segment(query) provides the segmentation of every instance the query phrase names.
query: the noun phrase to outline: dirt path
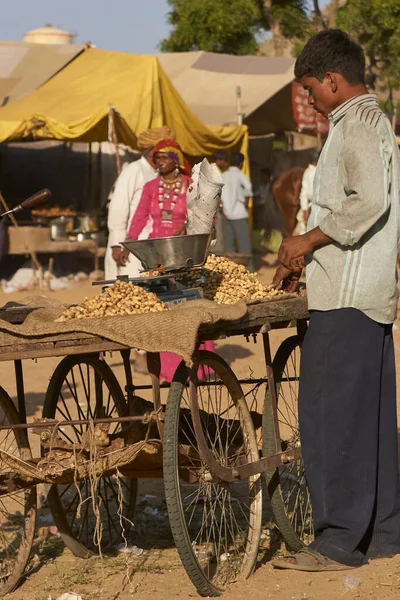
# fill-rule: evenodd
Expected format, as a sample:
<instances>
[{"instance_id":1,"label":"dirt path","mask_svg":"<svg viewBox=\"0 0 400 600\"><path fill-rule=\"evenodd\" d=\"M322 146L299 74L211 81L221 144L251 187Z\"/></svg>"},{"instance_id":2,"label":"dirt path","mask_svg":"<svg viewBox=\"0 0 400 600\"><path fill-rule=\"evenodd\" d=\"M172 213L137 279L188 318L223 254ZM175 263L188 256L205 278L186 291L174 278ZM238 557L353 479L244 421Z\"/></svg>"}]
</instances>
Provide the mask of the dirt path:
<instances>
[{"instance_id":1,"label":"dirt path","mask_svg":"<svg viewBox=\"0 0 400 600\"><path fill-rule=\"evenodd\" d=\"M148 480L140 483L137 519L140 532L135 543L145 550L141 556L118 555L104 559L93 558L85 560L74 558L57 536L47 537L47 523L39 523L39 537L36 543L28 578L18 590L9 596L10 600L54 600L64 592L75 592L85 600L103 600L137 598L141 600L164 600L168 598L196 598L196 593L182 567L171 536L165 510L162 481ZM357 598L379 600L400 598L400 556L387 560L377 560L358 570L331 574L309 574L274 571L266 559L270 554L267 541L260 555L260 564L254 575L247 581L238 583L225 593L224 598L231 600L276 598L280 600L334 600L344 598ZM230 364L239 378L248 377L251 372L254 377L264 376L263 350L261 343L247 342L243 337L217 342L217 350ZM49 378L60 359L44 359L37 361L24 361L28 419L41 415L44 394ZM46 294L57 298L66 303L79 302L84 297L98 292L98 288L92 288L87 281L67 291ZM13 372L8 363L0 363L1 384L15 399L16 393ZM292 331L278 331L270 334L273 351ZM115 354L107 360L118 377L123 376L120 357ZM16 301L32 293L5 295L0 293L0 306L11 300ZM270 281L274 269L263 268L261 276L265 282ZM398 361L400 354L400 327L394 334ZM38 454L37 436L32 436L33 454ZM148 505L158 507L154 514L144 510ZM148 382L146 376L138 376L136 383ZM262 396L256 400L262 402Z\"/></svg>"}]
</instances>

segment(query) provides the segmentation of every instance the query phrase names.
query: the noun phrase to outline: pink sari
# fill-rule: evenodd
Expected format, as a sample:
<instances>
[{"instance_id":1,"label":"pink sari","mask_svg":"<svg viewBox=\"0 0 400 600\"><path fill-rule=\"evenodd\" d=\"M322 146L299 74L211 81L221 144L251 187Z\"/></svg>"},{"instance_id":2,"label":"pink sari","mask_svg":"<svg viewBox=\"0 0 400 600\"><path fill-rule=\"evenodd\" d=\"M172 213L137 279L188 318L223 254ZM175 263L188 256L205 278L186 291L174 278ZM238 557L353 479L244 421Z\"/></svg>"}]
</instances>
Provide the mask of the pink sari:
<instances>
[{"instance_id":1,"label":"pink sari","mask_svg":"<svg viewBox=\"0 0 400 600\"><path fill-rule=\"evenodd\" d=\"M182 360L182 358L175 354L162 352L160 355L161 361L161 367L160 378L161 382L166 382L170 383L173 379L173 377L179 365ZM215 345L213 341L207 341L201 344L200 349L206 350L214 352L215 350ZM199 367L198 371L198 375L199 379L204 379L204 367Z\"/></svg>"},{"instance_id":2,"label":"pink sari","mask_svg":"<svg viewBox=\"0 0 400 600\"><path fill-rule=\"evenodd\" d=\"M159 177L145 184L139 204L129 229L128 237L136 240L151 216L153 223L153 230L148 238L163 237L167 237L171 236L184 225L186 218L186 194L190 179L188 176L182 174L183 184L180 193L169 199L162 204L162 210L160 205L160 182L161 178ZM161 367L160 380L166 382L170 383L182 359L177 355L170 353L161 353ZM201 349L206 349L212 351L216 349L213 341L207 341L200 346ZM170 211L171 213L171 219L170 223L165 223L162 218L162 211ZM199 370L199 377L201 377L200 368Z\"/></svg>"}]
</instances>

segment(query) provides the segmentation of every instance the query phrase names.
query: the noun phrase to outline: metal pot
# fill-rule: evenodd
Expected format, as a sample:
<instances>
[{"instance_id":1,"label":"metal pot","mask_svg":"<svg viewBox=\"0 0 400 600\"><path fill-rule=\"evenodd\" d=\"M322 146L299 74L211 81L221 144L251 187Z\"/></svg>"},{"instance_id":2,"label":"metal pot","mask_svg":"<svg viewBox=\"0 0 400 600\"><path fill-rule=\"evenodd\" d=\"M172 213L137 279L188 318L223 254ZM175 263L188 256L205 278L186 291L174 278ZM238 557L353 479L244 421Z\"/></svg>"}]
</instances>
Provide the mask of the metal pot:
<instances>
[{"instance_id":1,"label":"metal pot","mask_svg":"<svg viewBox=\"0 0 400 600\"><path fill-rule=\"evenodd\" d=\"M50 227L50 236L52 240L59 240L66 239L67 237L67 222L61 219L56 219L51 222Z\"/></svg>"},{"instance_id":2,"label":"metal pot","mask_svg":"<svg viewBox=\"0 0 400 600\"><path fill-rule=\"evenodd\" d=\"M146 240L127 240L121 244L138 258L146 271L161 268L165 271L168 271L202 265L205 263L210 242L211 235L207 234L196 234L189 235L150 239Z\"/></svg>"},{"instance_id":3,"label":"metal pot","mask_svg":"<svg viewBox=\"0 0 400 600\"><path fill-rule=\"evenodd\" d=\"M83 232L84 231L88 231L91 229L92 223L92 218L88 215L78 215L76 218L76 225L75 229Z\"/></svg>"},{"instance_id":4,"label":"metal pot","mask_svg":"<svg viewBox=\"0 0 400 600\"><path fill-rule=\"evenodd\" d=\"M86 231L80 231L82 232L78 232L76 236L76 241L79 242L80 242L92 239L91 238L91 236L90 232Z\"/></svg>"}]
</instances>

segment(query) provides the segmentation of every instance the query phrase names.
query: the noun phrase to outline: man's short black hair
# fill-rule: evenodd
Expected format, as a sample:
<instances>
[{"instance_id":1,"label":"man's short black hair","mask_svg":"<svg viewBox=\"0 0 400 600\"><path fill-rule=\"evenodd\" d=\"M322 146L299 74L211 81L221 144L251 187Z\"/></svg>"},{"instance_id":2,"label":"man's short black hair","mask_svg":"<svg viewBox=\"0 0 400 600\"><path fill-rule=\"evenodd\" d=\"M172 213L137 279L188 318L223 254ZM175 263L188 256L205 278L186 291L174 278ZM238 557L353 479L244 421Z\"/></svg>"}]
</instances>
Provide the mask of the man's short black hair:
<instances>
[{"instance_id":1,"label":"man's short black hair","mask_svg":"<svg viewBox=\"0 0 400 600\"><path fill-rule=\"evenodd\" d=\"M300 79L304 76L310 76L322 81L327 72L339 73L351 84L363 84L365 80L365 58L362 48L344 32L338 29L329 29L321 31L312 37L311 37L298 57L295 66L295 74L296 78Z\"/></svg>"},{"instance_id":2,"label":"man's short black hair","mask_svg":"<svg viewBox=\"0 0 400 600\"><path fill-rule=\"evenodd\" d=\"M233 152L231 156L231 163L230 161L231 166L241 167L241 166L244 162L245 158L243 154L239 152Z\"/></svg>"},{"instance_id":3,"label":"man's short black hair","mask_svg":"<svg viewBox=\"0 0 400 600\"><path fill-rule=\"evenodd\" d=\"M213 161L215 162L220 161L224 161L229 162L229 156L227 151L223 149L217 149L213 154Z\"/></svg>"}]
</instances>

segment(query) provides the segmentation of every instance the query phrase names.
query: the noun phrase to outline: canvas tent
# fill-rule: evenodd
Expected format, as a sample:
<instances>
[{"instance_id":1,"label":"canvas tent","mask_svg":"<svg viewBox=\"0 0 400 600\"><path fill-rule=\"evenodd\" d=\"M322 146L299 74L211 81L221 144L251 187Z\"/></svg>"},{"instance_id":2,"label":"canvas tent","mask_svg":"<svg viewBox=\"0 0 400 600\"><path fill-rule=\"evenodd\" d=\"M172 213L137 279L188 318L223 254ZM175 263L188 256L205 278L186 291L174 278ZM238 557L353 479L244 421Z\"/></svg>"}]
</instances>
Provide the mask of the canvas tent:
<instances>
[{"instance_id":1,"label":"canvas tent","mask_svg":"<svg viewBox=\"0 0 400 600\"><path fill-rule=\"evenodd\" d=\"M250 135L264 135L279 131L296 129L296 124L293 117L291 95L291 84L294 78L293 69L295 59L248 56L235 56L203 52L196 52L163 54L157 55L162 67L186 103L201 120L209 125L224 125L237 123L236 88L241 87L241 107L244 114L244 123L248 125Z\"/></svg>"},{"instance_id":2,"label":"canvas tent","mask_svg":"<svg viewBox=\"0 0 400 600\"><path fill-rule=\"evenodd\" d=\"M44 83L65 66L85 49L86 45L48 44L38 44L19 42L0 42L0 107L16 100L32 92Z\"/></svg>"},{"instance_id":3,"label":"canvas tent","mask_svg":"<svg viewBox=\"0 0 400 600\"><path fill-rule=\"evenodd\" d=\"M191 160L210 155L216 148L237 149L247 153L247 128L236 126L207 128L186 105L160 66L157 57L127 54L88 48L37 90L18 100L0 108L0 143L14 141L48 139L70 141L95 142L109 140L109 106L114 107L115 125L118 141L133 148L137 148L137 135L147 128L168 124L174 131L185 152Z\"/></svg>"}]
</instances>

